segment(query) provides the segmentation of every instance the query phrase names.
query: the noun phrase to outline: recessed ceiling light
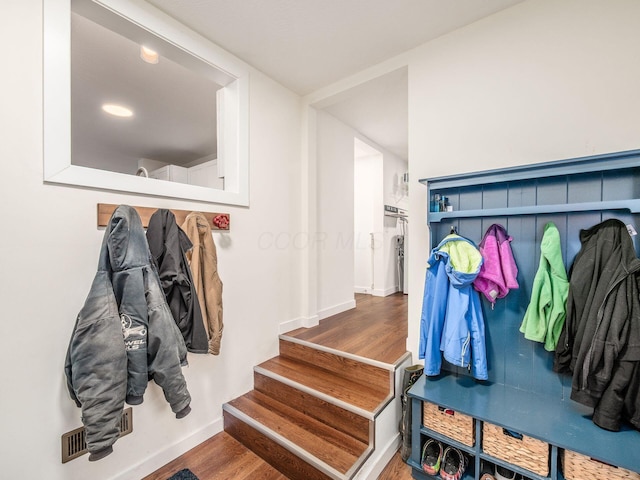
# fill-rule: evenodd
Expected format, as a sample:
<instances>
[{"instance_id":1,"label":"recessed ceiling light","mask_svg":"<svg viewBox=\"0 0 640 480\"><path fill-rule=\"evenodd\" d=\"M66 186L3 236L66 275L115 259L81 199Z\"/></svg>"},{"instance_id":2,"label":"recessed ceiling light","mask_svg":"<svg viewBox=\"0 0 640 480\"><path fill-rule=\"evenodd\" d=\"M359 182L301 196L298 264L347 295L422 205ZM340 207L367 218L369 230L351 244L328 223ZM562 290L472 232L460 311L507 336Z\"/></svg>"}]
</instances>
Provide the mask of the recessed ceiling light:
<instances>
[{"instance_id":1,"label":"recessed ceiling light","mask_svg":"<svg viewBox=\"0 0 640 480\"><path fill-rule=\"evenodd\" d=\"M121 105L113 104L102 104L102 110L111 115L119 117L130 117L133 115L133 111L130 109Z\"/></svg>"},{"instance_id":2,"label":"recessed ceiling light","mask_svg":"<svg viewBox=\"0 0 640 480\"><path fill-rule=\"evenodd\" d=\"M152 64L157 64L159 56L157 52L147 47L143 46L141 46L140 53L140 57L146 62Z\"/></svg>"}]
</instances>

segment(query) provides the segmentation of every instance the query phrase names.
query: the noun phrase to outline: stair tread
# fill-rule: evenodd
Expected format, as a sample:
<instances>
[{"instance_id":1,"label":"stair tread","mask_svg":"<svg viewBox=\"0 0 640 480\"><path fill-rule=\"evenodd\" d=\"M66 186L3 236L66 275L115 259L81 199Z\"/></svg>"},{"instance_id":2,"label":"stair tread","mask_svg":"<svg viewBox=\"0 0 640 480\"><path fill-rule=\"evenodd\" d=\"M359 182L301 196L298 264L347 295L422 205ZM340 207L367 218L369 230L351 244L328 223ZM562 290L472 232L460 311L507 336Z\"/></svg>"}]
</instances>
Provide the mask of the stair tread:
<instances>
[{"instance_id":1,"label":"stair tread","mask_svg":"<svg viewBox=\"0 0 640 480\"><path fill-rule=\"evenodd\" d=\"M354 438L304 414L266 395L254 390L229 402L229 404L278 434L320 460L342 473L346 473L350 469L366 450L368 445Z\"/></svg>"},{"instance_id":2,"label":"stair tread","mask_svg":"<svg viewBox=\"0 0 640 480\"><path fill-rule=\"evenodd\" d=\"M296 361L285 357L277 356L259 365L262 368L301 384L309 388L330 396L368 412L375 413L383 404L390 394L389 389L385 390L374 386L364 385L341 377L333 373L316 366L303 362Z\"/></svg>"}]
</instances>

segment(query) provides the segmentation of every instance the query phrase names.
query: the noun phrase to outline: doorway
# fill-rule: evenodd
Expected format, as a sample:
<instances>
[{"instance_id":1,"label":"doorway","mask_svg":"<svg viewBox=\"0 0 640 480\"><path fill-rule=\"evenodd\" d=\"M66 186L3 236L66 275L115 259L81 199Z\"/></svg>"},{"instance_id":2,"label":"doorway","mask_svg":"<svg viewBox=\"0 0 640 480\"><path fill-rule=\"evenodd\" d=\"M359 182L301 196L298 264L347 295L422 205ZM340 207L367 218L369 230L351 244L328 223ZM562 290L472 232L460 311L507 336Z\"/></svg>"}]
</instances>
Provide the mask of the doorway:
<instances>
[{"instance_id":1,"label":"doorway","mask_svg":"<svg viewBox=\"0 0 640 480\"><path fill-rule=\"evenodd\" d=\"M385 269L383 247L383 154L355 137L354 142L354 258L354 293L371 294L384 286Z\"/></svg>"},{"instance_id":2,"label":"doorway","mask_svg":"<svg viewBox=\"0 0 640 480\"><path fill-rule=\"evenodd\" d=\"M312 298L317 298L318 314L320 318L353 308L358 293L383 297L399 291L408 292L407 283L400 281L404 276L398 262L400 239L406 231L408 211L408 191L406 181L408 169L407 137L408 133L408 77L406 67L402 67L363 82L357 86L350 85L345 90L322 97L309 98L310 114L308 118L309 136L305 148L309 148L310 154L306 179L310 188L309 203L311 207L310 226L322 240L312 260L317 267L317 275L310 280ZM392 211L384 212L388 206Z\"/></svg>"}]
</instances>

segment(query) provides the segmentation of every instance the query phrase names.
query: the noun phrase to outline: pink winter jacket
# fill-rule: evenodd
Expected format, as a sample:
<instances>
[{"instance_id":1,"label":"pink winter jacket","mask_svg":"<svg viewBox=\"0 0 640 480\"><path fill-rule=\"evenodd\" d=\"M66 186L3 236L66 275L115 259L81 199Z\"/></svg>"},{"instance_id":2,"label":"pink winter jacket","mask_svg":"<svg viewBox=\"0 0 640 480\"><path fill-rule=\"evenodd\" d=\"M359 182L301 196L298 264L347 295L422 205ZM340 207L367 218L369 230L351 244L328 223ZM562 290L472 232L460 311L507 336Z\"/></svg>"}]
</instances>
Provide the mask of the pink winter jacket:
<instances>
[{"instance_id":1,"label":"pink winter jacket","mask_svg":"<svg viewBox=\"0 0 640 480\"><path fill-rule=\"evenodd\" d=\"M517 280L518 270L512 253L510 244L512 237L508 236L506 230L500 224L493 224L487 230L479 248L484 260L482 267L474 282L474 288L485 296L490 303L495 304L496 299L505 297L511 288L516 290L519 286Z\"/></svg>"}]
</instances>

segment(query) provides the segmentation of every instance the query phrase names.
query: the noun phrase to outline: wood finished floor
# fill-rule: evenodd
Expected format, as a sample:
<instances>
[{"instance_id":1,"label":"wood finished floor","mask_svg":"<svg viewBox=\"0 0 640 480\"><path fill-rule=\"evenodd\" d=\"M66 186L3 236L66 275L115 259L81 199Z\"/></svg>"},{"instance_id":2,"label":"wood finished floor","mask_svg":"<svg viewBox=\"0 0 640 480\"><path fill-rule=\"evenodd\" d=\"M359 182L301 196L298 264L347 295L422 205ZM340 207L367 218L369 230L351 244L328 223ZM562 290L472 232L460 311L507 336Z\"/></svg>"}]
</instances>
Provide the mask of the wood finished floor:
<instances>
[{"instance_id":1,"label":"wood finished floor","mask_svg":"<svg viewBox=\"0 0 640 480\"><path fill-rule=\"evenodd\" d=\"M174 474L187 467L201 480L292 480L282 474L272 467L225 432L221 432L143 479L144 480L166 480ZM412 480L411 469L401 458L398 451L379 476L377 480Z\"/></svg>"},{"instance_id":2,"label":"wood finished floor","mask_svg":"<svg viewBox=\"0 0 640 480\"><path fill-rule=\"evenodd\" d=\"M322 320L318 326L310 328L301 328L287 334L294 337L341 351L391 364L395 364L406 352L407 322L407 296L399 293L386 297L375 297L367 295L356 294L356 308ZM221 432L144 478L143 480L165 480L182 469L188 468L201 480L290 480L226 433ZM397 452L377 480L408 480L412 478L411 471Z\"/></svg>"},{"instance_id":3,"label":"wood finished floor","mask_svg":"<svg viewBox=\"0 0 640 480\"><path fill-rule=\"evenodd\" d=\"M319 325L311 328L301 328L287 333L287 335L341 351L391 364L393 364L406 352L408 296L401 293L397 293L386 297L378 297L361 294L355 294L356 308L341 313L327 318L320 321Z\"/></svg>"}]
</instances>

